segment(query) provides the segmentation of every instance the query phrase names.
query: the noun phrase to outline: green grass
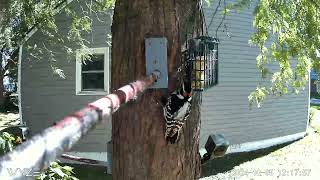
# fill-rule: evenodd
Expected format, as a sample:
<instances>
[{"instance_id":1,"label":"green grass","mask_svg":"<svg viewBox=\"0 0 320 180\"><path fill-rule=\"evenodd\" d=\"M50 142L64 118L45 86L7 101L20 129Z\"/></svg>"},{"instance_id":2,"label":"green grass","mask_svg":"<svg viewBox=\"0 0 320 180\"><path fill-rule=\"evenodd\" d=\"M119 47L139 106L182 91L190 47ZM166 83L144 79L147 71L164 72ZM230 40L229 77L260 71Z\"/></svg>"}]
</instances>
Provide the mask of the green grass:
<instances>
[{"instance_id":1,"label":"green grass","mask_svg":"<svg viewBox=\"0 0 320 180\"><path fill-rule=\"evenodd\" d=\"M106 167L96 166L85 165L69 164L65 164L73 167L74 167L75 176L79 179L82 180L112 180L112 176L106 173ZM9 126L15 125L19 123L19 115L18 113L4 112L0 112L0 131L4 129Z\"/></svg>"},{"instance_id":2,"label":"green grass","mask_svg":"<svg viewBox=\"0 0 320 180\"><path fill-rule=\"evenodd\" d=\"M313 98L320 99L320 94L310 94L310 98Z\"/></svg>"},{"instance_id":3,"label":"green grass","mask_svg":"<svg viewBox=\"0 0 320 180\"><path fill-rule=\"evenodd\" d=\"M318 94L312 94L311 93L310 98L320 99L320 95ZM320 105L312 104L310 104L310 107L312 107L316 109L320 110Z\"/></svg>"},{"instance_id":4,"label":"green grass","mask_svg":"<svg viewBox=\"0 0 320 180\"><path fill-rule=\"evenodd\" d=\"M312 94L311 93L310 98L320 99L320 95L318 94ZM316 109L320 110L320 105L312 104L310 104L310 107L312 107Z\"/></svg>"},{"instance_id":5,"label":"green grass","mask_svg":"<svg viewBox=\"0 0 320 180\"><path fill-rule=\"evenodd\" d=\"M320 120L314 119L318 117L319 119L319 115L317 116L315 115L320 113L319 111L320 109L320 105L310 105L310 110L309 115L310 115L309 119L309 123L310 127L312 127L315 131L316 133L320 134L320 126L319 121Z\"/></svg>"},{"instance_id":6,"label":"green grass","mask_svg":"<svg viewBox=\"0 0 320 180\"><path fill-rule=\"evenodd\" d=\"M106 167L97 166L85 165L84 165L73 164L68 166L74 167L75 176L80 180L112 180L112 176L106 173Z\"/></svg>"},{"instance_id":7,"label":"green grass","mask_svg":"<svg viewBox=\"0 0 320 180\"><path fill-rule=\"evenodd\" d=\"M314 108L318 110L320 110L320 105L310 104L310 108Z\"/></svg>"},{"instance_id":8,"label":"green grass","mask_svg":"<svg viewBox=\"0 0 320 180\"><path fill-rule=\"evenodd\" d=\"M0 130L4 129L5 127L12 126L16 125L20 123L19 116L19 114L17 113L1 113L0 111Z\"/></svg>"}]
</instances>

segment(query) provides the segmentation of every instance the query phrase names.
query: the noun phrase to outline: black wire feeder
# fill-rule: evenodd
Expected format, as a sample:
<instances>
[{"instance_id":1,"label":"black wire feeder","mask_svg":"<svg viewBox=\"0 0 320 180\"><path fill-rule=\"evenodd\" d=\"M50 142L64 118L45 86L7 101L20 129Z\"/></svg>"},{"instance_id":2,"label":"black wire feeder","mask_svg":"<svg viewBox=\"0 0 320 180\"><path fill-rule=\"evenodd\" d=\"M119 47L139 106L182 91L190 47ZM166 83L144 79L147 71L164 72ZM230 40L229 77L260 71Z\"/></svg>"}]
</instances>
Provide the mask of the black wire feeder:
<instances>
[{"instance_id":1,"label":"black wire feeder","mask_svg":"<svg viewBox=\"0 0 320 180\"><path fill-rule=\"evenodd\" d=\"M218 49L219 39L207 36L201 36L199 37L188 40L187 48L188 56L188 60L191 64L192 70L191 74L192 84L192 89L195 91L203 91L209 88L218 84Z\"/></svg>"}]
</instances>

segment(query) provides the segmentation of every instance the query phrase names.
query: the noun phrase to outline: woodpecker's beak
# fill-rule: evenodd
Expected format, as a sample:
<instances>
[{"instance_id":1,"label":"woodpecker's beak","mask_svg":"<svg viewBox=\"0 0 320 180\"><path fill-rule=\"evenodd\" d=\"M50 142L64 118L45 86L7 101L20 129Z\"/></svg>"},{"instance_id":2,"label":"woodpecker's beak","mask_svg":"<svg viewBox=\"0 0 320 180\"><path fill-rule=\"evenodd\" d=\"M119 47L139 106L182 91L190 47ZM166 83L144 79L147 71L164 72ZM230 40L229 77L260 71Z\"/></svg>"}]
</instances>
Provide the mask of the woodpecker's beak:
<instances>
[{"instance_id":1,"label":"woodpecker's beak","mask_svg":"<svg viewBox=\"0 0 320 180\"><path fill-rule=\"evenodd\" d=\"M184 97L191 97L192 96L192 92L189 93L185 92L183 94Z\"/></svg>"}]
</instances>

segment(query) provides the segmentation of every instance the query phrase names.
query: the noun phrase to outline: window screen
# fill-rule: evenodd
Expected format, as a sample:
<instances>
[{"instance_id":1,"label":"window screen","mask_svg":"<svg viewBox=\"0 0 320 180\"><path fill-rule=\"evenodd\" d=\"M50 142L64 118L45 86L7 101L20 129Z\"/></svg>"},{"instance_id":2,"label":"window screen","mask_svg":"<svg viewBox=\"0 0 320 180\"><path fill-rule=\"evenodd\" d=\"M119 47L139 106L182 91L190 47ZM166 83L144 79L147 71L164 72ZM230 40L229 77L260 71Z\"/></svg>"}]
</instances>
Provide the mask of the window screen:
<instances>
[{"instance_id":1,"label":"window screen","mask_svg":"<svg viewBox=\"0 0 320 180\"><path fill-rule=\"evenodd\" d=\"M81 81L82 86L82 90L86 91L99 90L104 90L104 54L94 54L96 55L92 55L90 59L85 61L86 62L82 64L81 73L82 80Z\"/></svg>"}]
</instances>

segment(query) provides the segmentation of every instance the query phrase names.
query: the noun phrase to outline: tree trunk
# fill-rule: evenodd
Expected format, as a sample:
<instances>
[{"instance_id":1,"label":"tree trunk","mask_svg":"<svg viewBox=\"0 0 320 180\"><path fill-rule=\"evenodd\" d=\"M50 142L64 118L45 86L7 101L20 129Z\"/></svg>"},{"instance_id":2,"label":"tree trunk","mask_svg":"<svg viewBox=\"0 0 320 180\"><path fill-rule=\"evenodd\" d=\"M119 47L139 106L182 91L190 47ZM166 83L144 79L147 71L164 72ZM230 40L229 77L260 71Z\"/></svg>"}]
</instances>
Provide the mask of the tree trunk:
<instances>
[{"instance_id":1,"label":"tree trunk","mask_svg":"<svg viewBox=\"0 0 320 180\"><path fill-rule=\"evenodd\" d=\"M1 70L0 68L0 109L3 109L5 99L4 94L3 78L4 77L3 75L3 71L1 66L0 65Z\"/></svg>"},{"instance_id":2,"label":"tree trunk","mask_svg":"<svg viewBox=\"0 0 320 180\"><path fill-rule=\"evenodd\" d=\"M2 63L2 57L0 53L0 109L4 108L3 107L4 101L5 100L4 93L3 79L4 71L2 68L1 61ZM2 26L2 22L4 19L4 11L8 4L6 0L0 0L0 27L2 27L1 24ZM2 48L1 46L0 49Z\"/></svg>"},{"instance_id":3,"label":"tree trunk","mask_svg":"<svg viewBox=\"0 0 320 180\"><path fill-rule=\"evenodd\" d=\"M166 37L168 41L168 58L169 88L164 90L148 90L136 100L121 108L113 117L113 178L117 180L151 180L153 179L180 180L198 179L200 174L200 157L198 152L200 125L200 103L201 95L194 92L193 99L192 112L183 128L183 133L178 144L167 144L164 138L165 122L162 107L157 102L161 96L167 97L179 84L176 76L175 76L177 69L180 65L180 54L186 31L191 29L192 23L199 13L197 7L198 1L192 0L162 0L158 1L142 0L117 0L113 19L112 32L112 91L128 83L146 75L145 66L145 53L144 40L148 37Z\"/></svg>"}]
</instances>

